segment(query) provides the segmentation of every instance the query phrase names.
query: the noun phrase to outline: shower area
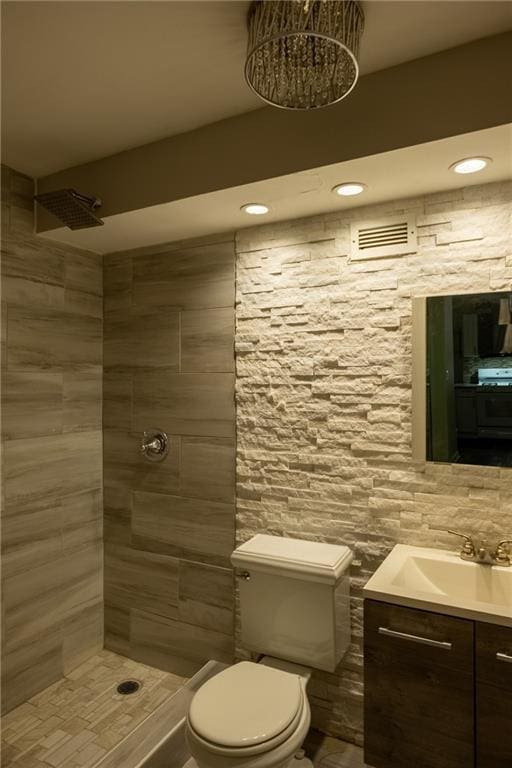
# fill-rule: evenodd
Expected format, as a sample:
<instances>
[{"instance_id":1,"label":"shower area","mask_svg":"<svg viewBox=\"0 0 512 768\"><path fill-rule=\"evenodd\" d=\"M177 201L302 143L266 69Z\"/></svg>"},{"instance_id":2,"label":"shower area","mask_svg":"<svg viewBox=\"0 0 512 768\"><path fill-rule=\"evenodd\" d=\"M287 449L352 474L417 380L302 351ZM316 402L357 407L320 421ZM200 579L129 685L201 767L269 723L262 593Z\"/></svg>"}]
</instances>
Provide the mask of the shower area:
<instances>
[{"instance_id":1,"label":"shower area","mask_svg":"<svg viewBox=\"0 0 512 768\"><path fill-rule=\"evenodd\" d=\"M233 582L229 561L235 538L235 449L234 346L235 263L233 234L101 256L34 235L33 180L2 166L2 622L2 766L20 768L173 766L181 766L187 758L178 739L164 755L158 746L180 722L197 684L234 659Z\"/></svg>"}]
</instances>

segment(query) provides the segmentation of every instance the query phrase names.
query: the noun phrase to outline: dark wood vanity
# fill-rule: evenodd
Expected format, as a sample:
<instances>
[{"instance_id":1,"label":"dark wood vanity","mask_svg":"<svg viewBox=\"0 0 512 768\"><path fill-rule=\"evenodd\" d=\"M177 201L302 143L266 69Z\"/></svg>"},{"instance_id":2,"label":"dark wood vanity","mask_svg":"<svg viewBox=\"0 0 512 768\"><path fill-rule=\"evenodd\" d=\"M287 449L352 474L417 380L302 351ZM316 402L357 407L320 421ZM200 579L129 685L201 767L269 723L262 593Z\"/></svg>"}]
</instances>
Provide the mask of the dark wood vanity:
<instances>
[{"instance_id":1,"label":"dark wood vanity","mask_svg":"<svg viewBox=\"0 0 512 768\"><path fill-rule=\"evenodd\" d=\"M365 762L373 768L512 768L512 628L366 599L365 604L364 658L365 670Z\"/></svg>"}]
</instances>

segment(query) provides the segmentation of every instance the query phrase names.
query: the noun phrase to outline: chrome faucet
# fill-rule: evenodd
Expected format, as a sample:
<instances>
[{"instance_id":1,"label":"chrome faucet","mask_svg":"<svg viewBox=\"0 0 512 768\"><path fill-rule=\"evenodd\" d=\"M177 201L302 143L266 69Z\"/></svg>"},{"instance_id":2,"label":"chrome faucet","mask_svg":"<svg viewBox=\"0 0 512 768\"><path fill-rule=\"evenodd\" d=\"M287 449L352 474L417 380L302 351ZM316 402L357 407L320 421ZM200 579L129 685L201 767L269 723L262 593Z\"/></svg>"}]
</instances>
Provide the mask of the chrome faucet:
<instances>
[{"instance_id":1,"label":"chrome faucet","mask_svg":"<svg viewBox=\"0 0 512 768\"><path fill-rule=\"evenodd\" d=\"M167 435L164 431L156 429L152 429L150 430L144 431L140 449L143 456L148 460L154 462L163 461L168 454L169 446L169 439Z\"/></svg>"},{"instance_id":2,"label":"chrome faucet","mask_svg":"<svg viewBox=\"0 0 512 768\"><path fill-rule=\"evenodd\" d=\"M471 536L448 529L448 533L461 537L463 541L462 547L459 553L460 558L466 561L475 562L488 565L497 565L505 567L512 567L512 554L510 550L512 539L504 539L499 542L494 550L489 550L486 540L481 540L477 545Z\"/></svg>"}]
</instances>

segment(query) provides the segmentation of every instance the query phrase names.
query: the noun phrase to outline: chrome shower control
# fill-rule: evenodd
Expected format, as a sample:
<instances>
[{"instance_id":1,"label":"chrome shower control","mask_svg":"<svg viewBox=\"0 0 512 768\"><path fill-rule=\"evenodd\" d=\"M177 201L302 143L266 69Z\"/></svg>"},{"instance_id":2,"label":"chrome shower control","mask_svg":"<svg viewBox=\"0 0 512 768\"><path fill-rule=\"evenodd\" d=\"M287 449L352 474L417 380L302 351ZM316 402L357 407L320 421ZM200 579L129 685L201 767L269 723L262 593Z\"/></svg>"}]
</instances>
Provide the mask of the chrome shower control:
<instances>
[{"instance_id":1,"label":"chrome shower control","mask_svg":"<svg viewBox=\"0 0 512 768\"><path fill-rule=\"evenodd\" d=\"M141 447L141 452L148 461L155 462L162 461L167 456L169 448L169 439L166 433L161 430L153 429L144 431Z\"/></svg>"}]
</instances>

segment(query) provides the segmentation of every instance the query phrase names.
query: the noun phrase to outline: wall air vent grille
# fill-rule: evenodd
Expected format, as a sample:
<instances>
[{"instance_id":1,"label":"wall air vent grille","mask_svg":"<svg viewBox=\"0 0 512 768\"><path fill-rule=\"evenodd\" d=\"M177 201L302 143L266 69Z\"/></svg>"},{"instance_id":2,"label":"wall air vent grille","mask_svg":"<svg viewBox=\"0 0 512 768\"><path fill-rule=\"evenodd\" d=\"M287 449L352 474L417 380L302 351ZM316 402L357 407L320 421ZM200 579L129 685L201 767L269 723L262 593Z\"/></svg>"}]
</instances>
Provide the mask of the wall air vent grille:
<instances>
[{"instance_id":1,"label":"wall air vent grille","mask_svg":"<svg viewBox=\"0 0 512 768\"><path fill-rule=\"evenodd\" d=\"M361 260L398 256L417 252L417 245L416 226L414 218L410 216L390 218L374 222L362 221L351 224L351 260Z\"/></svg>"}]
</instances>

